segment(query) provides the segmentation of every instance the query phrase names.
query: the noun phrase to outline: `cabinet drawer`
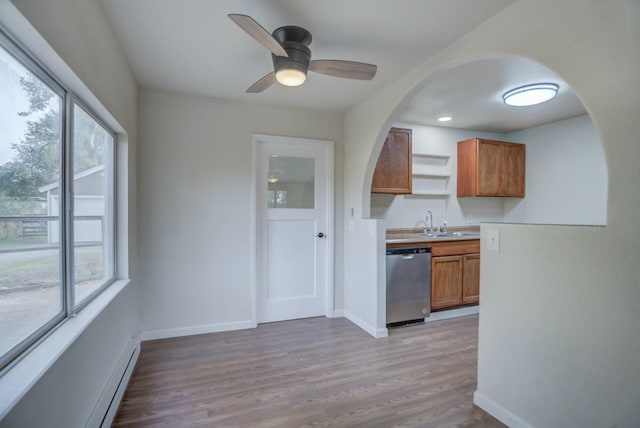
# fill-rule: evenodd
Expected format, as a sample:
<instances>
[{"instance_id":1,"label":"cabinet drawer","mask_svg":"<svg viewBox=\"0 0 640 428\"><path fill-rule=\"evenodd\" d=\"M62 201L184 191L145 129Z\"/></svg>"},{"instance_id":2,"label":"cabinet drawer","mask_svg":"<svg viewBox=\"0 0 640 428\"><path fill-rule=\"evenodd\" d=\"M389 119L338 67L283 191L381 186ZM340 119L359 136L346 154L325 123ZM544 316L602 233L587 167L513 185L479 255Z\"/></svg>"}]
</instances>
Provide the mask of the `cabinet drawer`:
<instances>
[{"instance_id":1,"label":"cabinet drawer","mask_svg":"<svg viewBox=\"0 0 640 428\"><path fill-rule=\"evenodd\" d=\"M462 241L435 242L431 244L432 257L443 256L456 255L480 253L480 240L465 240Z\"/></svg>"}]
</instances>

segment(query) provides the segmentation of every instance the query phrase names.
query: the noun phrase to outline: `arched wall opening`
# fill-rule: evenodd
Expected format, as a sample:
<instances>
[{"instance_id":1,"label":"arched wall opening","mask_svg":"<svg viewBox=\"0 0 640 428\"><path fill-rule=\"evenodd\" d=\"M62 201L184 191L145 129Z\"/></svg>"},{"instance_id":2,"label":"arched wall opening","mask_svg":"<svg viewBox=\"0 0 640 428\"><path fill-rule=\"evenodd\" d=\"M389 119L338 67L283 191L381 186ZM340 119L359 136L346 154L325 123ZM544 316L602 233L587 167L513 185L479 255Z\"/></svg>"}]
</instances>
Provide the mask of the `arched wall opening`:
<instances>
[{"instance_id":1,"label":"arched wall opening","mask_svg":"<svg viewBox=\"0 0 640 428\"><path fill-rule=\"evenodd\" d=\"M373 169L388 130L419 88L446 67L497 54L524 56L553 68L577 91L596 127L606 154L607 178L607 227L595 227L484 223L480 233L495 232L499 237L499 252L481 245L480 322L478 340L478 378L473 402L510 426L592 426L633 425L640 415L636 401L622 400L618 397L636 397L640 378L638 345L628 338L637 336L640 314L637 310L640 233L635 215L640 206L640 194L633 189L640 179L637 161L640 157L638 110L638 92L633 90L640 67L636 13L629 2L548 2L554 13L536 3L519 1L430 57L411 71L347 112L345 122L345 316L375 337L385 336L385 221L370 218L370 186ZM606 376L585 376L585 373L606 373Z\"/></svg>"},{"instance_id":2,"label":"arched wall opening","mask_svg":"<svg viewBox=\"0 0 640 428\"><path fill-rule=\"evenodd\" d=\"M514 56L494 56L473 59L447 66L429 75L404 98L390 115L378 137L367 166L363 192L363 218L384 219L387 228L422 227L426 210L432 211L438 225L446 220L449 225L466 226L489 222L565 225L607 225L608 170L604 149L598 132L585 107L566 81L548 68L533 60ZM457 169L457 142L472 137L478 137L526 144L525 198L456 198ZM412 129L414 154L433 154L448 157L428 165L423 157L414 156L413 195L383 195L370 193L371 178L387 132L393 126ZM503 103L502 94L513 87L542 81L556 83L560 87L556 99L531 107L510 107ZM445 126L435 120L442 115L454 116ZM430 172L446 176L437 178L420 176Z\"/></svg>"}]
</instances>

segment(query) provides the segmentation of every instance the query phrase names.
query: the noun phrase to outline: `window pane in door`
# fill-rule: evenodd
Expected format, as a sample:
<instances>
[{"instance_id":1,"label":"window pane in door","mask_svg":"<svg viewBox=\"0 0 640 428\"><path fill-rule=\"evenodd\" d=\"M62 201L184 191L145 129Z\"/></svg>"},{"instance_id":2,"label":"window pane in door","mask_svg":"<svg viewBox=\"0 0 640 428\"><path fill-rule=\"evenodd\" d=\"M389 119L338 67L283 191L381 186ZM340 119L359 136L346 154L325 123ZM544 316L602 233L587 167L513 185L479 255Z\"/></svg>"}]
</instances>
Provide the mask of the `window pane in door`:
<instances>
[{"instance_id":1,"label":"window pane in door","mask_svg":"<svg viewBox=\"0 0 640 428\"><path fill-rule=\"evenodd\" d=\"M60 202L63 98L0 46L0 363L4 364L20 349L25 347L56 318L63 315L61 269Z\"/></svg>"},{"instance_id":2,"label":"window pane in door","mask_svg":"<svg viewBox=\"0 0 640 428\"><path fill-rule=\"evenodd\" d=\"M74 201L73 208L74 278L75 304L80 304L97 289L114 276L114 238L113 227L114 223L113 212L114 201L113 184L113 136L77 104L74 106L73 153L73 187Z\"/></svg>"},{"instance_id":3,"label":"window pane in door","mask_svg":"<svg viewBox=\"0 0 640 428\"><path fill-rule=\"evenodd\" d=\"M288 157L273 155L269 157L267 183L268 187L267 198L267 204L268 208L284 208L313 209L315 205L315 159L311 158Z\"/></svg>"}]
</instances>

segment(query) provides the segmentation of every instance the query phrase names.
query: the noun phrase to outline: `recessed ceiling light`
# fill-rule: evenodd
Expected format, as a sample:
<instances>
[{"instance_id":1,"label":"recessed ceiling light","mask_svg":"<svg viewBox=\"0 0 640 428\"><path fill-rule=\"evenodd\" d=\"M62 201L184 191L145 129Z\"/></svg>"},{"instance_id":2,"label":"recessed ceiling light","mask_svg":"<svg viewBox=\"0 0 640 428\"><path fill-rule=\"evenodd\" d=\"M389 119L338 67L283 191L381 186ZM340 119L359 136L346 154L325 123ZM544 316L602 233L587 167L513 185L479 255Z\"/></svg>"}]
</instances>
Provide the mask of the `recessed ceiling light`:
<instances>
[{"instance_id":1,"label":"recessed ceiling light","mask_svg":"<svg viewBox=\"0 0 640 428\"><path fill-rule=\"evenodd\" d=\"M529 106L539 104L547 101L555 97L559 88L558 85L551 83L541 83L522 86L509 91L502 95L504 103L513 106Z\"/></svg>"},{"instance_id":2,"label":"recessed ceiling light","mask_svg":"<svg viewBox=\"0 0 640 428\"><path fill-rule=\"evenodd\" d=\"M444 117L439 117L437 120L440 122L447 122L452 120L452 117L448 116L442 116Z\"/></svg>"}]
</instances>

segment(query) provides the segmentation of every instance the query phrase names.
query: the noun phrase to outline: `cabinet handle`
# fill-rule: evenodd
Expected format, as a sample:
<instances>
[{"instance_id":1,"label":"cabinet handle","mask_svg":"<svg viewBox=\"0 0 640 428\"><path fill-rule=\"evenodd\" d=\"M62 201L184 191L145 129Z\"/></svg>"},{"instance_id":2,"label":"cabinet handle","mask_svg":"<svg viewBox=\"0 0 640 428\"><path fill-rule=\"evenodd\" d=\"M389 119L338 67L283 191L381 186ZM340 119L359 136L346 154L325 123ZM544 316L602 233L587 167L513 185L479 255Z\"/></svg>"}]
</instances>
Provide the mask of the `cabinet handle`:
<instances>
[{"instance_id":1,"label":"cabinet handle","mask_svg":"<svg viewBox=\"0 0 640 428\"><path fill-rule=\"evenodd\" d=\"M316 235L319 238L323 238L327 236L323 233L321 232Z\"/></svg>"}]
</instances>

